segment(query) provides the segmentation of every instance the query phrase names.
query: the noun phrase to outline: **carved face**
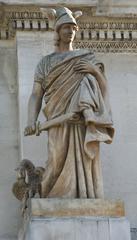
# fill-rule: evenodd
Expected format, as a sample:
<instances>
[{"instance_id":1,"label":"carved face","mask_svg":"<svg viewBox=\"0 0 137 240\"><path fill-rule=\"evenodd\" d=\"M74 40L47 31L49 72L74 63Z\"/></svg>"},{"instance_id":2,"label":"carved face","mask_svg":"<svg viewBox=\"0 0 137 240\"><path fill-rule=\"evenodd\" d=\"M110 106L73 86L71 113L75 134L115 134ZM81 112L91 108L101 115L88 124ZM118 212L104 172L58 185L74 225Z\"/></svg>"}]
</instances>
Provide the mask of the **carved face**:
<instances>
[{"instance_id":1,"label":"carved face","mask_svg":"<svg viewBox=\"0 0 137 240\"><path fill-rule=\"evenodd\" d=\"M58 34L59 32L59 37L60 41L64 43L68 43L73 42L74 38L75 38L76 28L75 24L71 23L64 23L66 24L62 24L62 26L60 28Z\"/></svg>"}]
</instances>

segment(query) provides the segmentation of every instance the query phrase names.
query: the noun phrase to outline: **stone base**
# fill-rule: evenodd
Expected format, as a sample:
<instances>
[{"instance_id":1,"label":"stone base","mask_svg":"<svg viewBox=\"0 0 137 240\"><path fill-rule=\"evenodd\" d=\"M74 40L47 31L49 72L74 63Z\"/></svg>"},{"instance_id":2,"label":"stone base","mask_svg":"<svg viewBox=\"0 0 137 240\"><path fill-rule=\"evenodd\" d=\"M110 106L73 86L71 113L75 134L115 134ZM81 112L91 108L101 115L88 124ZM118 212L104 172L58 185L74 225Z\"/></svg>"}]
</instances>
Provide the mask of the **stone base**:
<instances>
[{"instance_id":1,"label":"stone base","mask_svg":"<svg viewBox=\"0 0 137 240\"><path fill-rule=\"evenodd\" d=\"M121 215L124 214L123 204L119 201L115 202L102 200L76 199L32 199L30 206L30 212L29 217L27 221L26 227L20 235L18 240L84 240L130 240L130 228L129 223L125 217ZM96 216L99 211L104 213L104 216L100 215ZM83 211L85 204L85 212ZM95 214L91 216L91 212ZM107 215L110 213L110 216Z\"/></svg>"}]
</instances>

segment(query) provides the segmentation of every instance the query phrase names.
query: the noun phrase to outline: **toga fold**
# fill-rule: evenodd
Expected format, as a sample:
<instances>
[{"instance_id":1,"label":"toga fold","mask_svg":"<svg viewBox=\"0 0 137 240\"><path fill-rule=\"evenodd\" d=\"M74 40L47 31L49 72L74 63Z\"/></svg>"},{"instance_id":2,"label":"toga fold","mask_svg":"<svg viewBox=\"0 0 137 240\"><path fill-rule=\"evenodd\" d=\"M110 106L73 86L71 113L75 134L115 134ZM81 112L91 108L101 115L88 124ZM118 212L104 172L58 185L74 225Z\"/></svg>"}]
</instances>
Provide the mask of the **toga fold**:
<instances>
[{"instance_id":1,"label":"toga fold","mask_svg":"<svg viewBox=\"0 0 137 240\"><path fill-rule=\"evenodd\" d=\"M75 113L78 117L62 124L58 127L54 126L48 130L48 159L46 162L46 168L42 185L43 197L54 197L77 198L101 198L103 195L102 179L99 156L99 142L111 143L114 132L110 107L107 94L103 97L101 90L97 81L91 74L87 74L74 71L74 67L81 59L85 59L94 65L98 64L103 75L104 68L103 64L97 61L93 53L89 50L75 50L65 53L55 53L48 55L41 60L37 67L35 75L35 81L40 83L44 91L45 106L43 110L46 116L47 120L50 120L67 113Z\"/></svg>"}]
</instances>

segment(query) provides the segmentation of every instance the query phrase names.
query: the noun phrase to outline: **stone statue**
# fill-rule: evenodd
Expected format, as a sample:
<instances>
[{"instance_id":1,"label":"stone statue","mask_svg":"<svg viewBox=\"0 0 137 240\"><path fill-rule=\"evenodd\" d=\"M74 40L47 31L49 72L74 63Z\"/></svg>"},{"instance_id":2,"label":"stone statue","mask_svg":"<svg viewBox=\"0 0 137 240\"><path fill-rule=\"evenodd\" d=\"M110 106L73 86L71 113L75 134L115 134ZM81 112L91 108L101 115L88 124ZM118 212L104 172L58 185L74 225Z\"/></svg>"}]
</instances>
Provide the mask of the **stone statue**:
<instances>
[{"instance_id":1,"label":"stone statue","mask_svg":"<svg viewBox=\"0 0 137 240\"><path fill-rule=\"evenodd\" d=\"M87 49L82 49L74 50L72 45L78 26L75 19L80 16L81 12L72 13L68 8L62 7L63 8L48 10L42 9L42 11L55 21L55 43L56 47L55 52L42 58L37 67L35 73L33 90L29 100L28 113L28 125L25 129L25 135L31 135L36 133L37 129L37 121L39 113L41 109L43 98L45 101L45 106L43 110L47 119L47 124L45 124L45 129L48 130L48 158L42 183L42 196L52 198L56 197L69 198L103 198L103 184L102 177L99 154L99 146L100 142L111 143L114 131L112 124L111 112L108 99L107 83L105 76L103 63L97 61L92 51Z\"/></svg>"}]
</instances>

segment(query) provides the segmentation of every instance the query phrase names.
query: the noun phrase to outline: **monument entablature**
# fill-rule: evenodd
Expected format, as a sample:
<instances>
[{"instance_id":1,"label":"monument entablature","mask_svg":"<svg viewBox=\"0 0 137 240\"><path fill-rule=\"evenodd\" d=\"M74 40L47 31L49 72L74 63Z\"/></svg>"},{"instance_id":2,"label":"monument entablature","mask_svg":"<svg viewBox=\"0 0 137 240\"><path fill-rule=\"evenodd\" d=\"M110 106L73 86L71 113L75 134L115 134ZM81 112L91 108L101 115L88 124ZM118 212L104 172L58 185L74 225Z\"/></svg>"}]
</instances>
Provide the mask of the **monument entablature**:
<instances>
[{"instance_id":1,"label":"monument entablature","mask_svg":"<svg viewBox=\"0 0 137 240\"><path fill-rule=\"evenodd\" d=\"M79 22L80 31L77 33L75 41L75 48L92 48L95 52L137 52L137 15L133 14L121 15L107 14L103 16L103 14L98 14L96 3L91 6L82 6L83 15ZM53 31L49 25L48 19L42 16L40 9L41 6L27 5L14 5L0 4L0 40L6 40L13 39L15 36L17 31ZM70 8L74 11L75 10L79 10L80 7L74 6Z\"/></svg>"}]
</instances>

